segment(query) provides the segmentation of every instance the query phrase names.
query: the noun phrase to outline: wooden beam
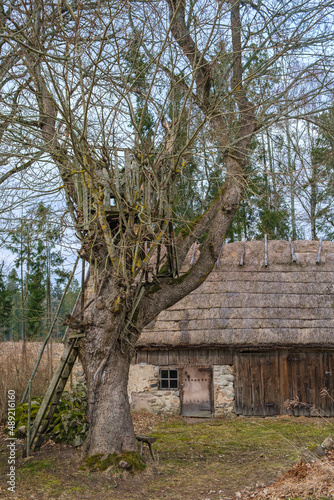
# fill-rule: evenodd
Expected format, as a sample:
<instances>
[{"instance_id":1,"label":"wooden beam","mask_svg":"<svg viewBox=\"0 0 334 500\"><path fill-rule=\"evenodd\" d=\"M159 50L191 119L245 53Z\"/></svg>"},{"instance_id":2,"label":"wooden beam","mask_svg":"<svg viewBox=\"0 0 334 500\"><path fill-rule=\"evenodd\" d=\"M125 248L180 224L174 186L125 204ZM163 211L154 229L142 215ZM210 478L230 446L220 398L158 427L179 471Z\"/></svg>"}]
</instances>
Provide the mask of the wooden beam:
<instances>
[{"instance_id":1,"label":"wooden beam","mask_svg":"<svg viewBox=\"0 0 334 500\"><path fill-rule=\"evenodd\" d=\"M319 243L318 252L317 256L316 263L319 264L321 259L321 254L322 242L322 238L320 238Z\"/></svg>"},{"instance_id":2,"label":"wooden beam","mask_svg":"<svg viewBox=\"0 0 334 500\"><path fill-rule=\"evenodd\" d=\"M245 253L246 241L243 246L242 254L241 257L239 265L242 266L244 265L244 259Z\"/></svg>"},{"instance_id":3,"label":"wooden beam","mask_svg":"<svg viewBox=\"0 0 334 500\"><path fill-rule=\"evenodd\" d=\"M295 254L293 245L291 237L289 237L289 241L290 245L292 258L293 262L297 262L297 259Z\"/></svg>"},{"instance_id":4,"label":"wooden beam","mask_svg":"<svg viewBox=\"0 0 334 500\"><path fill-rule=\"evenodd\" d=\"M264 260L265 264L265 267L269 266L268 265L268 247L267 234L265 234L265 262Z\"/></svg>"}]
</instances>

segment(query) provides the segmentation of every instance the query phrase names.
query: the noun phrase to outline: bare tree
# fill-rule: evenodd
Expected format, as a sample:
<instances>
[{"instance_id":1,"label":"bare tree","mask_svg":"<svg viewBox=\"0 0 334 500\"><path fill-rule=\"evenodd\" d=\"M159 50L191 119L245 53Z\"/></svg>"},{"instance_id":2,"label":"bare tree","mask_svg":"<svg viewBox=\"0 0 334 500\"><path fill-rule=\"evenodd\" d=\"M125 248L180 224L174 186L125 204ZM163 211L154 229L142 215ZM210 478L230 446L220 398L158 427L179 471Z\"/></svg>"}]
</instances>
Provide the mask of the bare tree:
<instances>
[{"instance_id":1,"label":"bare tree","mask_svg":"<svg viewBox=\"0 0 334 500\"><path fill-rule=\"evenodd\" d=\"M1 87L2 91L1 156L3 171L0 181L10 186L11 179L28 179L35 175L41 183L44 170L57 170L75 232L81 243L80 255L90 263L89 290L94 301L87 307L81 327L86 332L79 351L88 384L90 433L85 447L90 455L137 449L127 395L128 373L136 342L143 328L164 310L199 286L215 265L226 233L238 208L246 183L244 170L248 160L250 141L257 131L278 121L297 116L299 107L320 91L331 92L330 72L332 32L327 28L332 19L332 3L328 1L270 1L265 4L244 1L168 0L105 2L18 0L1 2ZM178 183L185 176L190 159L196 157L203 176L197 188L206 184L207 150L212 150L212 169L220 170L223 181L216 196L203 213L193 221L184 220L175 202ZM180 275L179 271L190 247L197 240L201 241L199 258L187 273ZM280 80L281 60L289 53L300 59L298 67L285 81ZM318 88L309 90L307 82L312 73L318 76ZM299 99L287 99L293 92L297 86ZM264 83L270 78L274 83L269 86Z\"/></svg>"}]
</instances>

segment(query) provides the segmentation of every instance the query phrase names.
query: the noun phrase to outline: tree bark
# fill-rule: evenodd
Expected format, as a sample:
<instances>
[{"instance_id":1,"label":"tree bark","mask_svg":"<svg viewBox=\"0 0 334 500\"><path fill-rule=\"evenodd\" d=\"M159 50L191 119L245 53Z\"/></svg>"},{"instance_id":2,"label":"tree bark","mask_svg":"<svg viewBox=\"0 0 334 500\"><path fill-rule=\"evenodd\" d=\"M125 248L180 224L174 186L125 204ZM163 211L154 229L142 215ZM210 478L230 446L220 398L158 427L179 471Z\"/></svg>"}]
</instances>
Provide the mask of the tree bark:
<instances>
[{"instance_id":1,"label":"tree bark","mask_svg":"<svg viewBox=\"0 0 334 500\"><path fill-rule=\"evenodd\" d=\"M123 293L112 278L98 277L92 273L86 285L88 292L86 296L86 302L95 299L85 312L85 336L80 344L79 356L84 369L88 391L88 418L90 426L89 434L84 446L86 453L90 456L101 454L105 456L114 453L121 453L125 451L137 451L136 439L132 422L127 391L129 368L134 351L133 346L135 340L131 333L125 339L126 313L126 300ZM122 297L122 302L117 302L118 306L115 309L115 297ZM95 294L88 291L92 289L93 284L99 292ZM126 299L131 302L129 294Z\"/></svg>"},{"instance_id":2,"label":"tree bark","mask_svg":"<svg viewBox=\"0 0 334 500\"><path fill-rule=\"evenodd\" d=\"M91 365L86 365L85 370L89 397L88 401L89 407L89 418L90 428L89 435L85 444L85 450L89 456L100 454L105 456L111 453L121 453L125 451L137 451L137 447L133 424L130 413L130 407L127 392L129 369L131 360L129 355L122 353L119 344L114 347L111 353L103 356L100 352L96 352L95 356L95 360L101 360L101 363L105 364L101 373L96 375L92 369Z\"/></svg>"}]
</instances>

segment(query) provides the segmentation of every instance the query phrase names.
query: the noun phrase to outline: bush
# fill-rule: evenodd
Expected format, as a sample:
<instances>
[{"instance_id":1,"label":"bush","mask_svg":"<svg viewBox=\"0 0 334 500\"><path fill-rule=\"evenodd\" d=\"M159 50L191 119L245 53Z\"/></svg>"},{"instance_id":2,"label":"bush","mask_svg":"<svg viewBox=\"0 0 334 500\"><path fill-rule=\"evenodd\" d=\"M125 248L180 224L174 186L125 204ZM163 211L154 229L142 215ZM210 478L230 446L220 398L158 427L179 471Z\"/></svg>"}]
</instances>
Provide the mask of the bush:
<instances>
[{"instance_id":1,"label":"bush","mask_svg":"<svg viewBox=\"0 0 334 500\"><path fill-rule=\"evenodd\" d=\"M55 441L69 444L76 447L82 445L88 433L89 425L86 417L87 407L87 389L83 384L79 384L70 392L64 392L60 401L55 411L53 421L47 432L46 437ZM20 437L19 428L23 426L27 429L28 411L28 403L20 404L16 407L15 436ZM38 411L43 398L33 398L31 406L31 419L34 419Z\"/></svg>"}]
</instances>

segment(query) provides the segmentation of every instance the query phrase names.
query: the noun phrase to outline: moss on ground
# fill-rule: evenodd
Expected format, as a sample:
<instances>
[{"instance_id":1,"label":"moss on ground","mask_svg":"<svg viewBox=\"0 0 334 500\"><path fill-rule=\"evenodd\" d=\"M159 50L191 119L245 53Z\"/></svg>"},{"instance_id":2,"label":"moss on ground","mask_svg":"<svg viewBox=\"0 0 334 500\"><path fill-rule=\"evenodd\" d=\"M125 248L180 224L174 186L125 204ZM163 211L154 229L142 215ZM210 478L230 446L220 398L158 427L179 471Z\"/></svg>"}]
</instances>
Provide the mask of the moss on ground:
<instances>
[{"instance_id":1,"label":"moss on ground","mask_svg":"<svg viewBox=\"0 0 334 500\"><path fill-rule=\"evenodd\" d=\"M111 454L104 458L103 455L100 454L88 457L84 461L80 468L81 470L85 470L87 466L90 470L95 471L104 471L111 468L118 472L123 469L129 470L131 472L143 471L146 467L139 453L135 452L126 452L121 454ZM122 466L122 462L127 465Z\"/></svg>"},{"instance_id":2,"label":"moss on ground","mask_svg":"<svg viewBox=\"0 0 334 500\"><path fill-rule=\"evenodd\" d=\"M43 460L36 460L28 461L24 462L21 466L21 469L24 471L37 472L41 472L48 469L52 468L52 461L49 459L45 459Z\"/></svg>"}]
</instances>

